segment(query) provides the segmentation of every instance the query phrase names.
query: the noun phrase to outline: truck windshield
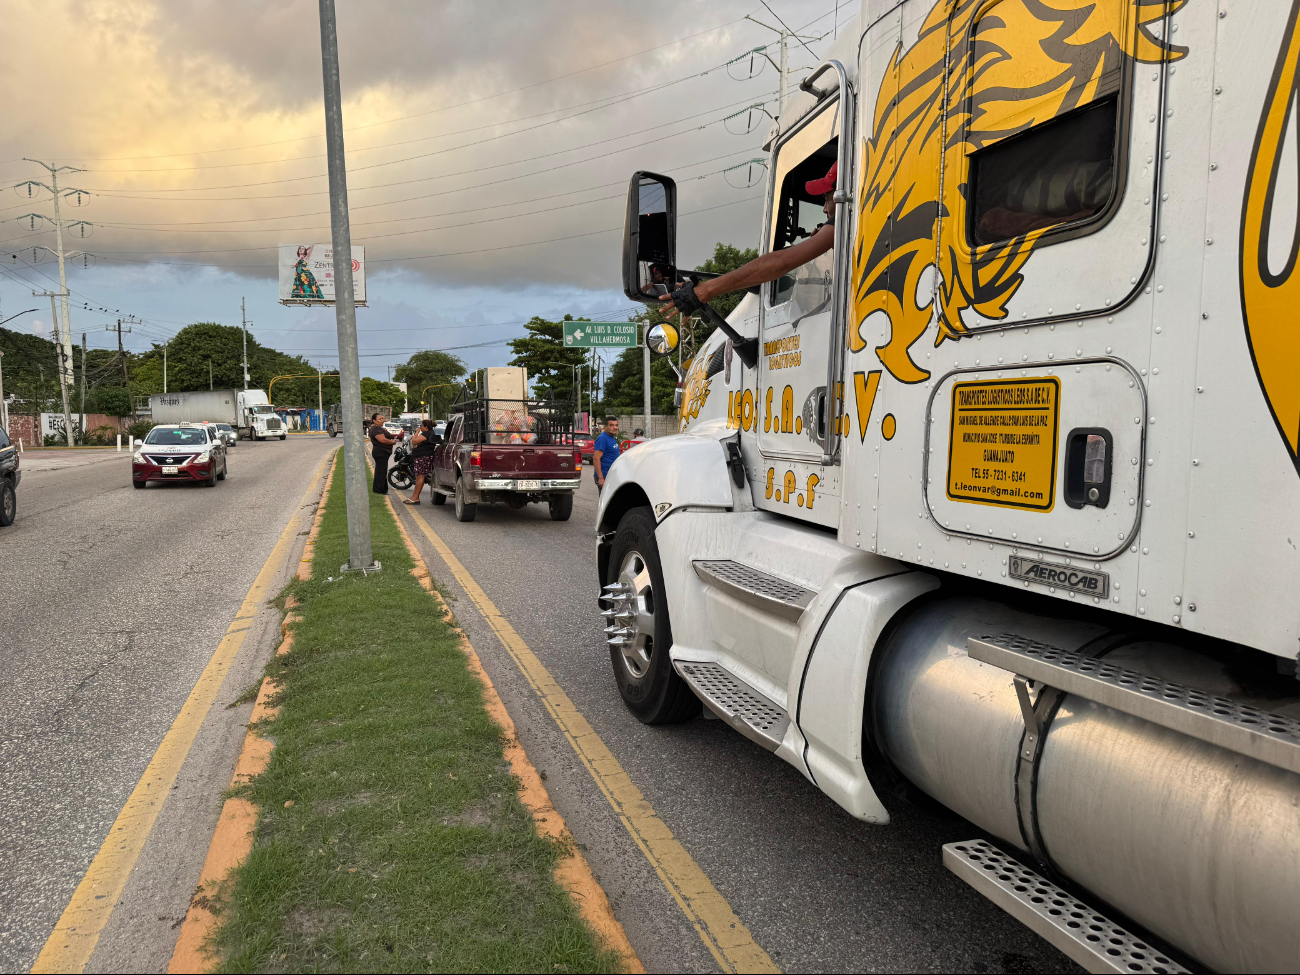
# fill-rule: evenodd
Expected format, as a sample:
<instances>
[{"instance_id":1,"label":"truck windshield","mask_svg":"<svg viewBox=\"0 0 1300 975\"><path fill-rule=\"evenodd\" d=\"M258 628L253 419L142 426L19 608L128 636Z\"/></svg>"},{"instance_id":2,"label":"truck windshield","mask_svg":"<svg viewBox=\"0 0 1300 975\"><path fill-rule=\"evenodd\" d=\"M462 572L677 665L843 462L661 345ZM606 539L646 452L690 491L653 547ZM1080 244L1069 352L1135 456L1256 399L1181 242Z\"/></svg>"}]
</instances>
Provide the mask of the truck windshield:
<instances>
[{"instance_id":1,"label":"truck windshield","mask_svg":"<svg viewBox=\"0 0 1300 975\"><path fill-rule=\"evenodd\" d=\"M149 445L180 445L191 446L208 443L208 438L206 430L199 428L159 428L151 429L145 439L145 443Z\"/></svg>"},{"instance_id":2,"label":"truck windshield","mask_svg":"<svg viewBox=\"0 0 1300 975\"><path fill-rule=\"evenodd\" d=\"M250 407L253 412L260 414L273 412L273 407L269 404L255 404Z\"/></svg>"}]
</instances>

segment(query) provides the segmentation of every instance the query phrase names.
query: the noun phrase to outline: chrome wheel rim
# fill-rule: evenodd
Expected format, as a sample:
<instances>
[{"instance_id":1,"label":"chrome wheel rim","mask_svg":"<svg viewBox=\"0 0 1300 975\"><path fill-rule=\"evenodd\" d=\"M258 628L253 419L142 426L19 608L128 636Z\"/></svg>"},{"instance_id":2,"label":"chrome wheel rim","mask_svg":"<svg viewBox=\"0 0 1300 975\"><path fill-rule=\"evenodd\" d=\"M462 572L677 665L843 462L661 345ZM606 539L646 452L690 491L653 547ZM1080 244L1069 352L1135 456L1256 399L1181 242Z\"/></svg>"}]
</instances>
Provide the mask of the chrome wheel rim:
<instances>
[{"instance_id":1,"label":"chrome wheel rim","mask_svg":"<svg viewBox=\"0 0 1300 975\"><path fill-rule=\"evenodd\" d=\"M644 677L649 668L654 647L656 597L648 564L642 554L634 550L624 556L616 582L607 588L607 601L611 604L604 614L607 620L606 635L611 647L618 650L630 675L638 680Z\"/></svg>"},{"instance_id":2,"label":"chrome wheel rim","mask_svg":"<svg viewBox=\"0 0 1300 975\"><path fill-rule=\"evenodd\" d=\"M16 493L11 487L7 486L2 490L0 490L0 503L3 503L4 516L6 520L12 520L15 513L16 505Z\"/></svg>"}]
</instances>

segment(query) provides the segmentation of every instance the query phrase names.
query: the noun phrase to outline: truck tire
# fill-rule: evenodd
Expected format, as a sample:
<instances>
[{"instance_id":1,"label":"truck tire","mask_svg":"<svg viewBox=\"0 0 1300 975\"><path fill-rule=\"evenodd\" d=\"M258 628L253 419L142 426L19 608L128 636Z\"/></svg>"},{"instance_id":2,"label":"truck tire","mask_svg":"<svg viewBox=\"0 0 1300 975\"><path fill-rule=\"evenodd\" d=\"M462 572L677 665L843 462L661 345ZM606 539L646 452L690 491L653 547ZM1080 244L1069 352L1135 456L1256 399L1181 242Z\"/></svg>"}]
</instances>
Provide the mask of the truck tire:
<instances>
[{"instance_id":1,"label":"truck tire","mask_svg":"<svg viewBox=\"0 0 1300 975\"><path fill-rule=\"evenodd\" d=\"M573 506L573 493L562 493L552 494L549 499L550 518L555 521L568 521L571 515Z\"/></svg>"},{"instance_id":2,"label":"truck tire","mask_svg":"<svg viewBox=\"0 0 1300 975\"><path fill-rule=\"evenodd\" d=\"M338 432L336 428L330 427L328 430L329 435L331 438L336 437Z\"/></svg>"},{"instance_id":3,"label":"truck tire","mask_svg":"<svg viewBox=\"0 0 1300 975\"><path fill-rule=\"evenodd\" d=\"M282 433L278 438L282 441L286 440L287 436L287 433Z\"/></svg>"},{"instance_id":4,"label":"truck tire","mask_svg":"<svg viewBox=\"0 0 1300 975\"><path fill-rule=\"evenodd\" d=\"M431 490L431 504L438 506L444 505L446 502L446 495L436 490Z\"/></svg>"},{"instance_id":5,"label":"truck tire","mask_svg":"<svg viewBox=\"0 0 1300 975\"><path fill-rule=\"evenodd\" d=\"M669 656L672 637L666 594L654 532L656 523L650 508L638 507L627 512L620 521L612 546L606 584L623 583L631 587L622 601L616 599L613 606L631 609L632 619L610 623L629 622L632 636L623 646L610 641L610 654L617 685L626 707L645 724L675 723L687 720L701 713L701 703L674 669Z\"/></svg>"},{"instance_id":6,"label":"truck tire","mask_svg":"<svg viewBox=\"0 0 1300 975\"><path fill-rule=\"evenodd\" d=\"M477 512L477 503L468 503L465 499L465 491L462 478L458 476L456 480L455 501L455 518L461 522L474 522Z\"/></svg>"},{"instance_id":7,"label":"truck tire","mask_svg":"<svg viewBox=\"0 0 1300 975\"><path fill-rule=\"evenodd\" d=\"M6 527L13 524L16 517L16 492L13 482L10 478L6 477L0 480L0 527Z\"/></svg>"}]
</instances>

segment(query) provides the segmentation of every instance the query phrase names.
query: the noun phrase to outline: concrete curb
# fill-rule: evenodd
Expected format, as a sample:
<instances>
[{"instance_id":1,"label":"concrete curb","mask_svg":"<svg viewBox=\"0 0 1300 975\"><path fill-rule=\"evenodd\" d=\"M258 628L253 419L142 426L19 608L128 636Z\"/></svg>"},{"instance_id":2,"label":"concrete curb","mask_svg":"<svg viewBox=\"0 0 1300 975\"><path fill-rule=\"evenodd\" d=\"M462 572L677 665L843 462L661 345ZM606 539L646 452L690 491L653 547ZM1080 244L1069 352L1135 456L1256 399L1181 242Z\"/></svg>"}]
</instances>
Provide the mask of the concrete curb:
<instances>
[{"instance_id":1,"label":"concrete curb","mask_svg":"<svg viewBox=\"0 0 1300 975\"><path fill-rule=\"evenodd\" d=\"M168 973L208 972L218 961L208 952L206 942L216 925L209 896L235 867L239 866L251 851L258 818L258 807L244 797L231 797L224 802L204 863L196 891L192 898L168 967ZM246 784L267 768L274 746L273 742L261 736L255 728L258 723L275 716L279 709L268 702L277 687L269 676L262 683L250 718L248 731L229 787ZM335 469L332 463L322 489L321 497L296 575L299 580L310 578L310 566ZM300 618L290 613L281 623L283 639L275 654L282 657L291 650L293 638L291 625ZM286 605L290 612L297 605L291 596Z\"/></svg>"},{"instance_id":2,"label":"concrete curb","mask_svg":"<svg viewBox=\"0 0 1300 975\"><path fill-rule=\"evenodd\" d=\"M467 636L456 623L453 614L433 582L427 565L411 538L391 497L386 497L406 547L415 564L412 573L438 604L444 619L456 634L471 671L481 681L485 707L489 715L502 729L506 740L503 753L519 783L520 799L531 814L540 834L565 845L568 851L557 863L554 874L557 883L568 892L582 918L607 948L621 955L627 972L642 973L646 971L612 909L607 896L566 828L562 815L554 807L538 773L519 741L514 724Z\"/></svg>"}]
</instances>

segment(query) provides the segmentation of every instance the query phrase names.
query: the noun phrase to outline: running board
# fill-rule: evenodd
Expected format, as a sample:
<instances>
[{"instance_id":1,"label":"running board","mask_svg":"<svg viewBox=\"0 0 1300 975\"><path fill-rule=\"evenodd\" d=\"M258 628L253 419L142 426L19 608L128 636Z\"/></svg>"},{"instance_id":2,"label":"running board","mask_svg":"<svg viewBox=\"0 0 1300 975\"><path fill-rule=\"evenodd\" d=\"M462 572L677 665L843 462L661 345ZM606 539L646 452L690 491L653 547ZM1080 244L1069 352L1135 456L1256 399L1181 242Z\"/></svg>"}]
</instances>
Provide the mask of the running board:
<instances>
[{"instance_id":1,"label":"running board","mask_svg":"<svg viewBox=\"0 0 1300 975\"><path fill-rule=\"evenodd\" d=\"M1274 766L1300 774L1300 721L1241 704L1223 697L1120 667L1116 664L1064 650L1013 634L968 637L967 648L970 657L1016 674Z\"/></svg>"},{"instance_id":2,"label":"running board","mask_svg":"<svg viewBox=\"0 0 1300 975\"><path fill-rule=\"evenodd\" d=\"M712 712L740 733L769 751L776 751L782 742L790 722L789 713L717 663L674 660L674 667L695 693Z\"/></svg>"},{"instance_id":3,"label":"running board","mask_svg":"<svg viewBox=\"0 0 1300 975\"><path fill-rule=\"evenodd\" d=\"M808 606L818 593L762 570L731 560L697 560L692 563L697 576L709 585L763 611L797 623Z\"/></svg>"},{"instance_id":4,"label":"running board","mask_svg":"<svg viewBox=\"0 0 1300 975\"><path fill-rule=\"evenodd\" d=\"M1190 971L1169 957L984 840L945 844L942 848L945 867L1086 970L1093 973L1183 973Z\"/></svg>"}]
</instances>

